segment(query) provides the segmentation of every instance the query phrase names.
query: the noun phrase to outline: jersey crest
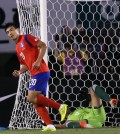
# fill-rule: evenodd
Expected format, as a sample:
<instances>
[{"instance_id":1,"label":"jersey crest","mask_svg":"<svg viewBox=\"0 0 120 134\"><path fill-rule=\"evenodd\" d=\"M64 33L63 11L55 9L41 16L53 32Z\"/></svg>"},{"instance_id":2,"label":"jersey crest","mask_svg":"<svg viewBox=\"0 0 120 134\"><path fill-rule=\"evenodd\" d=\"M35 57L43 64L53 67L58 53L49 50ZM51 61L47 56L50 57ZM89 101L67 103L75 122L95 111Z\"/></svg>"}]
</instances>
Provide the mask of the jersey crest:
<instances>
[{"instance_id":1,"label":"jersey crest","mask_svg":"<svg viewBox=\"0 0 120 134\"><path fill-rule=\"evenodd\" d=\"M22 42L21 41L20 45L22 49L25 49L24 43Z\"/></svg>"}]
</instances>

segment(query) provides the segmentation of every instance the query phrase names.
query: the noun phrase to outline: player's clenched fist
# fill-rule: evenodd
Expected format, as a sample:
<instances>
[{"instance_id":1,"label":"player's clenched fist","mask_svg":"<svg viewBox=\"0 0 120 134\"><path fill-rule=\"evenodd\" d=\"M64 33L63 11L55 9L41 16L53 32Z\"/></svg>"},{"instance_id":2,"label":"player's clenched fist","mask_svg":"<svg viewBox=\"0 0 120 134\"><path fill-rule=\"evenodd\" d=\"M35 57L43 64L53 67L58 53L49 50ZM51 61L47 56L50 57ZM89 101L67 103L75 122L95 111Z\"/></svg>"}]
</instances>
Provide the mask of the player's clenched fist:
<instances>
[{"instance_id":1,"label":"player's clenched fist","mask_svg":"<svg viewBox=\"0 0 120 134\"><path fill-rule=\"evenodd\" d=\"M15 70L14 70L12 74L14 77L19 77L20 73L19 71Z\"/></svg>"},{"instance_id":2,"label":"player's clenched fist","mask_svg":"<svg viewBox=\"0 0 120 134\"><path fill-rule=\"evenodd\" d=\"M32 66L34 68L39 70L40 68L40 63L41 62L37 61L33 63Z\"/></svg>"}]
</instances>

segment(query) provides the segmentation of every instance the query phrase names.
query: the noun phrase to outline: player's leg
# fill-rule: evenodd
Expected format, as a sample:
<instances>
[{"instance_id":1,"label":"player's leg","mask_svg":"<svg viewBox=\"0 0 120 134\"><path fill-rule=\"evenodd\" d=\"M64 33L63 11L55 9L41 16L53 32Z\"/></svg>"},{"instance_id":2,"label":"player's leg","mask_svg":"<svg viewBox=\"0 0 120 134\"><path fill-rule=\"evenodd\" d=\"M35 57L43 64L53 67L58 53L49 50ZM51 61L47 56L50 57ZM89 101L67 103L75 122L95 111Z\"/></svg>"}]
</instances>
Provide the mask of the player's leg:
<instances>
[{"instance_id":1,"label":"player's leg","mask_svg":"<svg viewBox=\"0 0 120 134\"><path fill-rule=\"evenodd\" d=\"M61 105L62 104L57 103L57 102L50 99L45 96L44 97L44 93L43 95L40 91L37 91L33 90L35 91L29 90L28 93L28 100L35 105L43 106L55 108L55 109L59 110L59 109Z\"/></svg>"},{"instance_id":2,"label":"player's leg","mask_svg":"<svg viewBox=\"0 0 120 134\"><path fill-rule=\"evenodd\" d=\"M89 89L89 90L91 97L92 113L94 118L89 118L88 120L89 124L90 124L94 127L102 127L102 126L104 123L106 119L106 115L103 105L102 107L102 102L101 98L102 99L108 102L111 102L113 99L112 100L107 93L101 88L97 85L93 85L93 87ZM116 103L117 104L117 100L117 99L114 99L115 100L116 100L116 102L114 104Z\"/></svg>"},{"instance_id":3,"label":"player's leg","mask_svg":"<svg viewBox=\"0 0 120 134\"><path fill-rule=\"evenodd\" d=\"M52 124L52 122L50 118L49 114L46 108L47 107L42 106L38 106L38 105L34 103L34 100L37 98L35 97L40 95L43 96L43 94L39 91L33 91L29 90L28 93L28 99L32 104L33 102L33 104L35 108L38 113L38 114L45 123L47 125Z\"/></svg>"},{"instance_id":4,"label":"player's leg","mask_svg":"<svg viewBox=\"0 0 120 134\"><path fill-rule=\"evenodd\" d=\"M59 112L61 116L61 121L64 121L65 118L67 113L68 107L66 104L61 104L44 96L38 96L37 99L36 103L39 105L42 105L48 107L54 108L59 111ZM43 101L43 102L42 103L42 101Z\"/></svg>"},{"instance_id":5,"label":"player's leg","mask_svg":"<svg viewBox=\"0 0 120 134\"><path fill-rule=\"evenodd\" d=\"M90 89L89 87L89 91L91 98L91 103L90 101L91 105L91 106L96 107L100 107L102 105L102 101L96 94L91 87Z\"/></svg>"},{"instance_id":6,"label":"player's leg","mask_svg":"<svg viewBox=\"0 0 120 134\"><path fill-rule=\"evenodd\" d=\"M110 98L110 97L102 88L95 84L92 86L92 88L93 90L97 96L101 99L110 103L113 108L117 105L118 100L114 98ZM93 92L93 94L94 94L94 93Z\"/></svg>"},{"instance_id":7,"label":"player's leg","mask_svg":"<svg viewBox=\"0 0 120 134\"><path fill-rule=\"evenodd\" d=\"M56 131L56 130L53 124L48 112L45 106L40 106L36 104L38 103L35 103L36 97L38 96L42 96L44 95L40 93L42 92L29 90L28 93L28 99L32 104L33 102L33 104L35 108L38 113L38 114L44 122L46 125L47 126L49 126L51 130L49 131Z\"/></svg>"},{"instance_id":8,"label":"player's leg","mask_svg":"<svg viewBox=\"0 0 120 134\"><path fill-rule=\"evenodd\" d=\"M106 114L103 106L102 105L102 100L101 100L99 96L98 98L98 93L96 96L96 90L95 92L93 88L91 88L90 87L89 92L91 96L91 105L92 107L90 115L91 114L90 118L88 118L88 123L91 124L94 128L98 127L96 128L102 127L102 126L106 119ZM100 86L99 88L98 86L98 90L101 90Z\"/></svg>"},{"instance_id":9,"label":"player's leg","mask_svg":"<svg viewBox=\"0 0 120 134\"><path fill-rule=\"evenodd\" d=\"M62 124L56 125L54 126L58 129L72 128L93 128L91 125L87 123L87 120L83 120L79 121L78 120L74 121L73 120L69 121L66 121L64 124L60 125Z\"/></svg>"},{"instance_id":10,"label":"player's leg","mask_svg":"<svg viewBox=\"0 0 120 134\"><path fill-rule=\"evenodd\" d=\"M110 101L110 97L102 88L95 84L92 86L92 88L93 90L97 96L101 99L109 102Z\"/></svg>"},{"instance_id":11,"label":"player's leg","mask_svg":"<svg viewBox=\"0 0 120 134\"><path fill-rule=\"evenodd\" d=\"M47 107L43 107L35 106L35 108L38 113L38 114L44 122L46 125L46 126L52 124L53 124L48 112L49 111L45 108Z\"/></svg>"},{"instance_id":12,"label":"player's leg","mask_svg":"<svg viewBox=\"0 0 120 134\"><path fill-rule=\"evenodd\" d=\"M61 115L61 120L63 121L66 116L67 110L67 105L58 103L44 96L46 95L47 83L49 79L49 75L50 75L49 73L45 73L43 74L37 75L32 78L33 79L31 83L30 81L30 87L28 93L28 100L34 104L35 105L39 107L51 107L56 109L59 110L59 111Z\"/></svg>"},{"instance_id":13,"label":"player's leg","mask_svg":"<svg viewBox=\"0 0 120 134\"><path fill-rule=\"evenodd\" d=\"M55 128L59 129L63 129L67 128L65 124L58 124L54 126L56 127Z\"/></svg>"}]
</instances>

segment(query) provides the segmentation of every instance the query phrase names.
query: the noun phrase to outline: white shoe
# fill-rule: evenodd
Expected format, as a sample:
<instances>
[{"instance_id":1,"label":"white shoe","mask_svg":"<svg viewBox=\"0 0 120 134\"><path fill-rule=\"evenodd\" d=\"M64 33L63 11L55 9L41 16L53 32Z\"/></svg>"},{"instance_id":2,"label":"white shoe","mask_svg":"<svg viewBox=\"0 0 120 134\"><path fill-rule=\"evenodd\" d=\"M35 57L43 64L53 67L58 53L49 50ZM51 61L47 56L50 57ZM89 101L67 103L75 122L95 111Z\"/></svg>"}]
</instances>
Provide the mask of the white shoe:
<instances>
[{"instance_id":1,"label":"white shoe","mask_svg":"<svg viewBox=\"0 0 120 134\"><path fill-rule=\"evenodd\" d=\"M46 125L48 126L43 126L43 130L41 131L56 131L56 127L55 129L54 125L49 126L51 125ZM51 128L51 126L52 126L52 127Z\"/></svg>"}]
</instances>

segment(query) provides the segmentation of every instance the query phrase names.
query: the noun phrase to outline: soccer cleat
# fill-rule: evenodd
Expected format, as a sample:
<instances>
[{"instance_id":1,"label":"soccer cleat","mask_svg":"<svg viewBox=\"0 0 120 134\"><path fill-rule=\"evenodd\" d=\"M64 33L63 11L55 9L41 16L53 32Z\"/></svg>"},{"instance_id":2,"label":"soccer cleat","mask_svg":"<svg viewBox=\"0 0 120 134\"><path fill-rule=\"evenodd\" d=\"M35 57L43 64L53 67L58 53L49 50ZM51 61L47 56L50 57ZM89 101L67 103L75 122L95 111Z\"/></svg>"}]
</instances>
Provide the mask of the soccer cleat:
<instances>
[{"instance_id":1,"label":"soccer cleat","mask_svg":"<svg viewBox=\"0 0 120 134\"><path fill-rule=\"evenodd\" d=\"M113 109L117 107L118 99L114 99L112 98L111 97L110 104Z\"/></svg>"},{"instance_id":2,"label":"soccer cleat","mask_svg":"<svg viewBox=\"0 0 120 134\"><path fill-rule=\"evenodd\" d=\"M59 110L59 112L61 116L61 121L65 121L64 120L66 117L67 112L68 108L68 105L64 104L62 104L62 106Z\"/></svg>"},{"instance_id":3,"label":"soccer cleat","mask_svg":"<svg viewBox=\"0 0 120 134\"><path fill-rule=\"evenodd\" d=\"M44 126L42 131L56 131L56 128L53 126L54 127Z\"/></svg>"}]
</instances>

